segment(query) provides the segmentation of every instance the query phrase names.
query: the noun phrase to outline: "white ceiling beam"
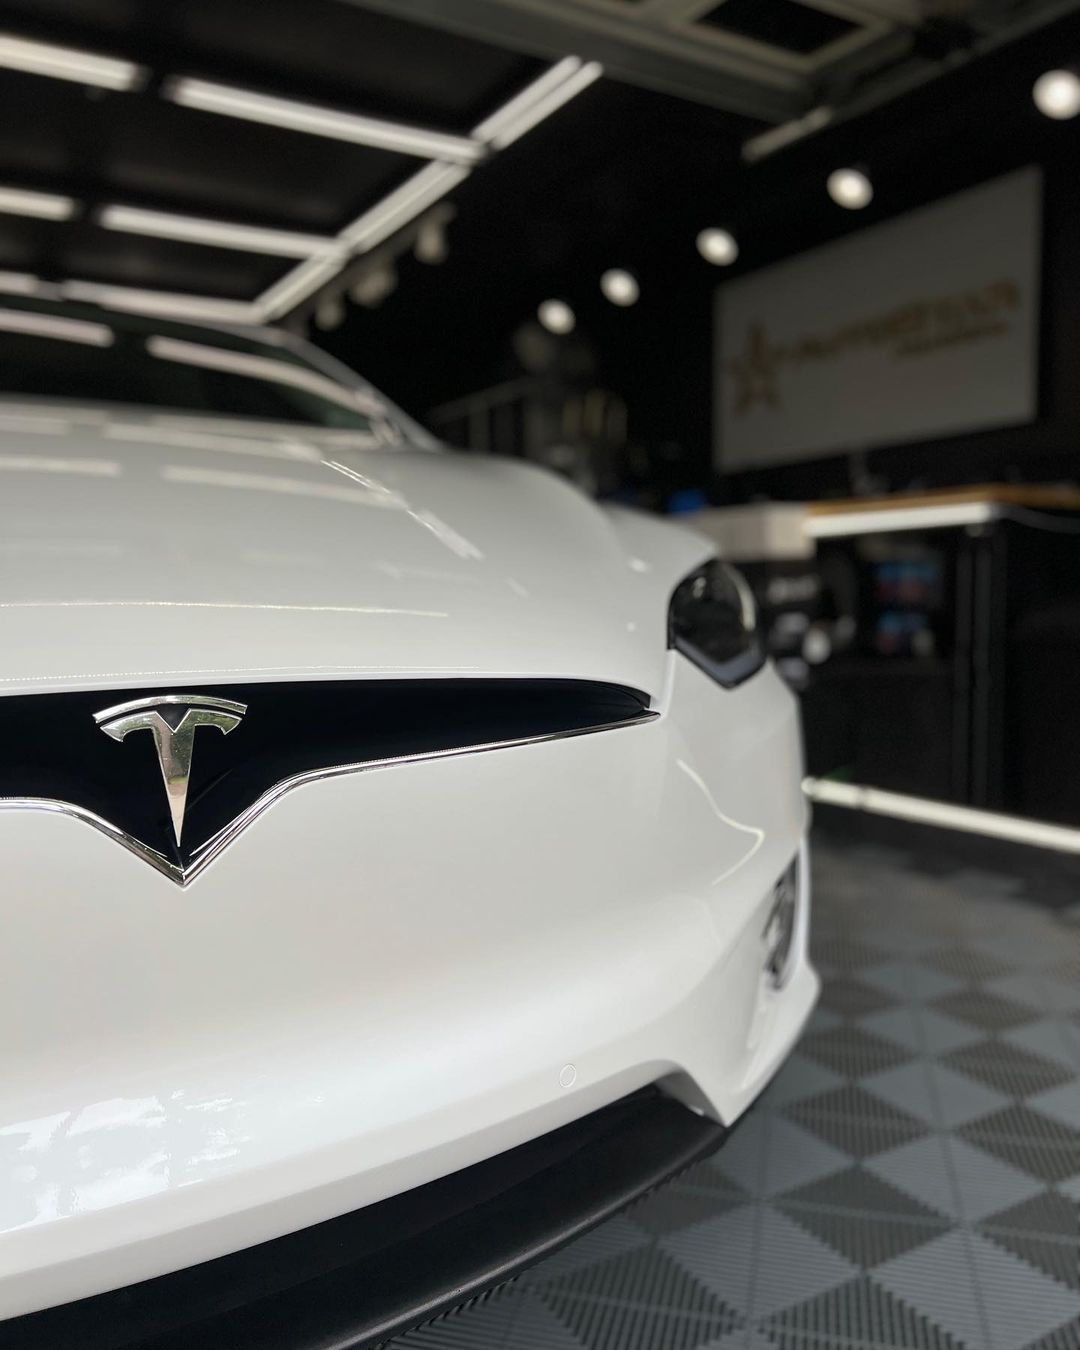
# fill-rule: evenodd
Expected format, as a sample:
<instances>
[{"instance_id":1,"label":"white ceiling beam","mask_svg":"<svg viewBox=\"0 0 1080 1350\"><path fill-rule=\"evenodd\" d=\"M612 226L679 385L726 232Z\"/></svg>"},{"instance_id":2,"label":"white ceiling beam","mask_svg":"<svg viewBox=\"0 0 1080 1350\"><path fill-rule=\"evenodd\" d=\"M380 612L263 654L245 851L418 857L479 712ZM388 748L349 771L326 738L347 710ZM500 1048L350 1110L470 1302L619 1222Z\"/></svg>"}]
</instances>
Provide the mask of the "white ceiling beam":
<instances>
[{"instance_id":1,"label":"white ceiling beam","mask_svg":"<svg viewBox=\"0 0 1080 1350\"><path fill-rule=\"evenodd\" d=\"M698 32L643 21L636 4L618 5L591 0L342 0L398 17L494 44L513 51L556 60L573 51L586 61L598 61L613 78L773 123L803 112L810 92L804 75L791 64L790 54L758 45L749 48L718 34L717 42L701 43Z\"/></svg>"},{"instance_id":2,"label":"white ceiling beam","mask_svg":"<svg viewBox=\"0 0 1080 1350\"><path fill-rule=\"evenodd\" d=\"M317 255L333 255L342 252L342 245L336 238L190 216L109 203L99 210L97 221L105 229L272 256L308 258Z\"/></svg>"},{"instance_id":3,"label":"white ceiling beam","mask_svg":"<svg viewBox=\"0 0 1080 1350\"><path fill-rule=\"evenodd\" d=\"M166 80L162 92L164 98L184 107L388 151L464 164L474 164L484 156L484 146L473 139L433 130L264 94L205 80L182 76Z\"/></svg>"},{"instance_id":4,"label":"white ceiling beam","mask_svg":"<svg viewBox=\"0 0 1080 1350\"><path fill-rule=\"evenodd\" d=\"M145 80L146 70L132 62L77 49L32 40L8 33L0 33L0 67L25 73L73 82L114 91L126 91L138 87Z\"/></svg>"}]
</instances>

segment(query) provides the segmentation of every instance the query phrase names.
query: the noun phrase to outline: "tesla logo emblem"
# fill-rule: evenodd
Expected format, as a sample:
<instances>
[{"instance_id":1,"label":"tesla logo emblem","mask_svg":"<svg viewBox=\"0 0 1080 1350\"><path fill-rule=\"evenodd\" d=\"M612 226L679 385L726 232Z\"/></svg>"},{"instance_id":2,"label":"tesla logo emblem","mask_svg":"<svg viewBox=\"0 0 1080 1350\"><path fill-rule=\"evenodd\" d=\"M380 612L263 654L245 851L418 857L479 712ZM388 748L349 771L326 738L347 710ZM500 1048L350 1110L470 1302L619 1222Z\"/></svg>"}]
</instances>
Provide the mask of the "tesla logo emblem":
<instances>
[{"instance_id":1,"label":"tesla logo emblem","mask_svg":"<svg viewBox=\"0 0 1080 1350\"><path fill-rule=\"evenodd\" d=\"M184 822L195 735L199 727L213 727L227 735L238 726L247 710L247 705L229 700L195 694L178 694L144 698L108 708L93 715L102 732L120 743L132 732L145 730L152 733L166 793L176 842L179 847Z\"/></svg>"}]
</instances>

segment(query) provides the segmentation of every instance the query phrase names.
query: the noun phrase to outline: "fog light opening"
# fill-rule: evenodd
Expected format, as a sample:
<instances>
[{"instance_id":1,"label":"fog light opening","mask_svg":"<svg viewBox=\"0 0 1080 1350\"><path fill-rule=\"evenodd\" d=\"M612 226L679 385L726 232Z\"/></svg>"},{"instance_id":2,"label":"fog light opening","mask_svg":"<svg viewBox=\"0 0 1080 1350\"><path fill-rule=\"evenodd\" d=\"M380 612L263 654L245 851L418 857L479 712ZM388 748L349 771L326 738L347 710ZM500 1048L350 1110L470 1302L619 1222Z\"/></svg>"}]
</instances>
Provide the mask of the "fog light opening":
<instances>
[{"instance_id":1,"label":"fog light opening","mask_svg":"<svg viewBox=\"0 0 1080 1350\"><path fill-rule=\"evenodd\" d=\"M794 953L794 941L797 925L799 882L798 858L796 857L774 885L773 902L762 935L766 951L764 969L766 978L771 987L778 989L784 985L791 972Z\"/></svg>"}]
</instances>

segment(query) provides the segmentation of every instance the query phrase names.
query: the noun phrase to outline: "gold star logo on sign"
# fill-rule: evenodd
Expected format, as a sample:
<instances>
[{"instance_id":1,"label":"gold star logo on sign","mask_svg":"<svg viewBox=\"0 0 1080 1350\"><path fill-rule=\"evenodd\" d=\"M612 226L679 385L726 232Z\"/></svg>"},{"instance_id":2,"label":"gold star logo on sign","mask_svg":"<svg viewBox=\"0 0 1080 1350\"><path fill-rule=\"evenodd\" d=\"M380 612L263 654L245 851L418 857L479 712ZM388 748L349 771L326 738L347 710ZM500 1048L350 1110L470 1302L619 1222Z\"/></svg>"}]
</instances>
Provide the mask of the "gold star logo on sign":
<instances>
[{"instance_id":1,"label":"gold star logo on sign","mask_svg":"<svg viewBox=\"0 0 1080 1350\"><path fill-rule=\"evenodd\" d=\"M763 325L755 322L748 327L744 352L728 361L728 370L735 383L734 413L741 416L758 403L773 407L780 405L777 381L779 366L778 354L769 341Z\"/></svg>"}]
</instances>

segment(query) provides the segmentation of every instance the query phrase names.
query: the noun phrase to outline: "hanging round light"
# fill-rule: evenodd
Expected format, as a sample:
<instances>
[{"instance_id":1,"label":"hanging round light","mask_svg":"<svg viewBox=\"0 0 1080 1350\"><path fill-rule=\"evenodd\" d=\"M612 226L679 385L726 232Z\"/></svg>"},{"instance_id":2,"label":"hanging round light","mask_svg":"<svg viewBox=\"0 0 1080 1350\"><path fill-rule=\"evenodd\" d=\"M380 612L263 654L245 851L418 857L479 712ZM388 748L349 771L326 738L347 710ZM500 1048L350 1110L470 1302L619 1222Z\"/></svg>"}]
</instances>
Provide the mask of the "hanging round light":
<instances>
[{"instance_id":1,"label":"hanging round light","mask_svg":"<svg viewBox=\"0 0 1080 1350\"><path fill-rule=\"evenodd\" d=\"M696 242L698 251L705 260L713 265L726 266L735 262L739 253L739 247L734 235L727 230L717 227L710 227L702 230L697 236Z\"/></svg>"},{"instance_id":2,"label":"hanging round light","mask_svg":"<svg viewBox=\"0 0 1080 1350\"><path fill-rule=\"evenodd\" d=\"M620 268L613 268L605 271L600 278L600 285L603 295L612 303L621 307L628 307L636 303L640 295L639 281L629 272Z\"/></svg>"},{"instance_id":3,"label":"hanging round light","mask_svg":"<svg viewBox=\"0 0 1080 1350\"><path fill-rule=\"evenodd\" d=\"M537 311L537 316L542 326L552 333L560 336L568 334L576 327L576 317L572 308L565 301L557 299L547 299L540 304Z\"/></svg>"},{"instance_id":4,"label":"hanging round light","mask_svg":"<svg viewBox=\"0 0 1080 1350\"><path fill-rule=\"evenodd\" d=\"M1046 116L1056 120L1066 120L1077 116L1080 111L1080 78L1072 70L1056 69L1044 73L1034 83L1032 95L1038 110Z\"/></svg>"},{"instance_id":5,"label":"hanging round light","mask_svg":"<svg viewBox=\"0 0 1080 1350\"><path fill-rule=\"evenodd\" d=\"M862 209L869 205L873 198L873 187L867 174L859 168L847 167L834 170L827 179L827 188L829 195L835 203L845 209L854 210Z\"/></svg>"}]
</instances>

